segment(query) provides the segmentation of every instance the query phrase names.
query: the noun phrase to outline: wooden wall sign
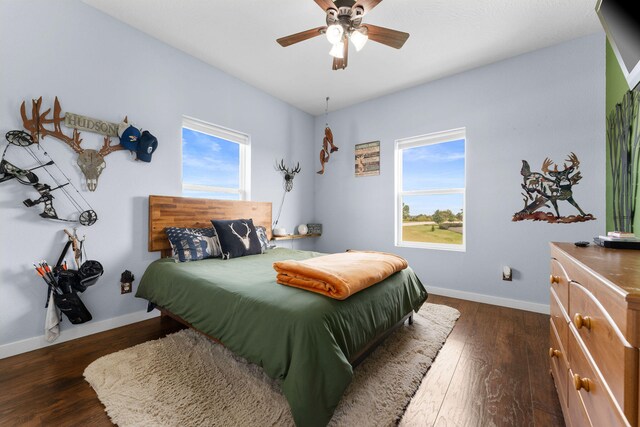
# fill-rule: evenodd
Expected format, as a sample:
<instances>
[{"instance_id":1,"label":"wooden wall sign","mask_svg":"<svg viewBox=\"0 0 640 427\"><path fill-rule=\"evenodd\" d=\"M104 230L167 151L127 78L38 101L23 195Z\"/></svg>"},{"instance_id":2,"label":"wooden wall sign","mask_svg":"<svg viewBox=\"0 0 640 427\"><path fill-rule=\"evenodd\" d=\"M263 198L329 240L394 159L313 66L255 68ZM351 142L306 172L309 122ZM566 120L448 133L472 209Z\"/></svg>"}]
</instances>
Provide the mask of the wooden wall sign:
<instances>
[{"instance_id":1,"label":"wooden wall sign","mask_svg":"<svg viewBox=\"0 0 640 427\"><path fill-rule=\"evenodd\" d=\"M374 176L380 174L380 141L374 141L355 145L355 177Z\"/></svg>"},{"instance_id":2,"label":"wooden wall sign","mask_svg":"<svg viewBox=\"0 0 640 427\"><path fill-rule=\"evenodd\" d=\"M64 118L64 123L66 127L77 129L83 131L87 131L113 137L118 137L118 128L119 124L105 121L73 113L66 112Z\"/></svg>"}]
</instances>

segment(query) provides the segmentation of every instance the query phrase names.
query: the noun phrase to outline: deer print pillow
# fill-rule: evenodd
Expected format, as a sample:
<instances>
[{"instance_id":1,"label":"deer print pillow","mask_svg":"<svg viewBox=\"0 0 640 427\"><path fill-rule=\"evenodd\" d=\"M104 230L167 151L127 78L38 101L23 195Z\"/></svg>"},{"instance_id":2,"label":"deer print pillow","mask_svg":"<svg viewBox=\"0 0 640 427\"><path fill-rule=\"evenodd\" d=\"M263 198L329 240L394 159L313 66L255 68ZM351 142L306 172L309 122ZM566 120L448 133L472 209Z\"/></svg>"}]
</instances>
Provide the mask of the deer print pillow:
<instances>
[{"instance_id":1,"label":"deer print pillow","mask_svg":"<svg viewBox=\"0 0 640 427\"><path fill-rule=\"evenodd\" d=\"M166 227L164 231L168 238L172 247L173 257L176 262L181 262L194 261L214 257L219 257L221 253L218 241L215 236L215 230L212 228L188 228Z\"/></svg>"},{"instance_id":2,"label":"deer print pillow","mask_svg":"<svg viewBox=\"0 0 640 427\"><path fill-rule=\"evenodd\" d=\"M213 220L211 221L215 229L221 249L223 259L228 259L240 257L247 255L261 254L262 250L260 242L254 225L252 219L239 219L235 220Z\"/></svg>"}]
</instances>

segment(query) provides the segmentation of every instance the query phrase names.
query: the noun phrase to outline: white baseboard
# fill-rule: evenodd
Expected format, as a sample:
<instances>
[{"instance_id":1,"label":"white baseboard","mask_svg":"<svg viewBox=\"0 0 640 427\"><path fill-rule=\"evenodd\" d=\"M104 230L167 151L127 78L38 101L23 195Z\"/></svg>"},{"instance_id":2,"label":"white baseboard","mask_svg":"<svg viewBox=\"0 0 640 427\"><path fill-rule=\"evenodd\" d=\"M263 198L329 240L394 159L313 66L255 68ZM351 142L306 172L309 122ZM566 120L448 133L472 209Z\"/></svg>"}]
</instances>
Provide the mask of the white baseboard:
<instances>
[{"instance_id":1,"label":"white baseboard","mask_svg":"<svg viewBox=\"0 0 640 427\"><path fill-rule=\"evenodd\" d=\"M427 291L436 295L438 295L484 303L518 309L545 314L549 314L550 310L549 305L545 304L534 303L526 301L512 299L481 294L458 290L428 286L427 287Z\"/></svg>"},{"instance_id":2,"label":"white baseboard","mask_svg":"<svg viewBox=\"0 0 640 427\"><path fill-rule=\"evenodd\" d=\"M62 330L58 338L52 343L47 342L43 335L34 337L11 343L0 345L0 359L5 358L37 349L42 348L78 338L90 335L133 323L159 316L159 312L155 310L149 313L142 311L128 314L117 317L95 322L91 322L81 325L77 325L67 329ZM69 326L70 324L67 320L64 325Z\"/></svg>"}]
</instances>

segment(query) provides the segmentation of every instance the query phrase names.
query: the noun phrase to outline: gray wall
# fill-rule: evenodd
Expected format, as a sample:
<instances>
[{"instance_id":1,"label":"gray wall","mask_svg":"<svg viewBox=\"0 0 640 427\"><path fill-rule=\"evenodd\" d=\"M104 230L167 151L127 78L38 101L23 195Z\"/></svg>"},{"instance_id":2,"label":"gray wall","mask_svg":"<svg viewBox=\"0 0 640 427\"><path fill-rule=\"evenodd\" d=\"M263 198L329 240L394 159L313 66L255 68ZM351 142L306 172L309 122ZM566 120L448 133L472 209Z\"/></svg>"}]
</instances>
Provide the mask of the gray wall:
<instances>
[{"instance_id":1,"label":"gray wall","mask_svg":"<svg viewBox=\"0 0 640 427\"><path fill-rule=\"evenodd\" d=\"M82 298L97 322L146 309L146 303L130 294L121 296L119 292L119 274L127 268L136 274L136 286L146 266L160 255L147 252L147 198L148 194L177 195L181 194L181 115L187 115L250 134L252 143L252 200L272 201L276 209L282 194L282 177L272 169L276 158L300 161L303 172L295 178L295 190L288 195L280 223L289 229L310 219L314 213L313 182L315 154L312 149L313 117L97 11L79 1L24 0L0 2L0 132L21 128L19 106L22 101L43 96L45 105L51 106L57 94L64 110L112 121L120 121L125 114L133 122L151 131L159 139L159 147L150 164L132 161L125 151L109 154L96 193L81 190L101 218L94 226L80 229L80 235L86 234L87 257L101 261L106 272L97 285L85 292ZM33 191L14 182L0 183L0 345L43 334L45 287L30 267L35 260L46 259L53 264L66 240L62 230L72 225L44 220L37 216L38 208L25 208L20 201L34 196ZM76 154L58 140L45 139L46 148L78 187L83 177L75 164ZM100 136L84 133L84 147L98 148L101 141ZM60 215L65 215L66 199L55 199ZM85 327L72 326L65 319L62 330Z\"/></svg>"},{"instance_id":2,"label":"gray wall","mask_svg":"<svg viewBox=\"0 0 640 427\"><path fill-rule=\"evenodd\" d=\"M330 114L329 123L340 151L332 156L324 174L315 176L316 205L315 219L323 224L324 233L316 248L327 253L349 248L393 251L405 257L427 286L542 304L548 304L549 242L587 240L604 231L604 86L605 54L604 35L597 34L524 55L357 105ZM394 140L466 126L467 136L467 249L465 253L394 247L394 193L393 148ZM587 223L562 225L528 221L511 222L512 214L522 208L520 167L522 159L528 160L534 170L538 170L546 156L560 163L572 151L579 156L583 178L574 189L575 198L584 210L593 214L599 219ZM354 144L381 140L381 175L374 177L354 177ZM317 116L315 126L315 146L319 151L325 118ZM505 264L515 269L514 282L501 281L501 268ZM560 201L561 212L572 213L573 207Z\"/></svg>"}]
</instances>

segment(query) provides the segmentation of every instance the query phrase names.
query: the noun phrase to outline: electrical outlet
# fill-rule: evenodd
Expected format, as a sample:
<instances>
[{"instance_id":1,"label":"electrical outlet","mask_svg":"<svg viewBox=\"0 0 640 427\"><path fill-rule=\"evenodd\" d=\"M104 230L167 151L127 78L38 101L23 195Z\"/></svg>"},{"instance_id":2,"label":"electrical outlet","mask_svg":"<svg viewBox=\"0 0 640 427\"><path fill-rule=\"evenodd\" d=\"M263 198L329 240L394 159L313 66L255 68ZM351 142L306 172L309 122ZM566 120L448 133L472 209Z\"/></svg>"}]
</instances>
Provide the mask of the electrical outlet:
<instances>
[{"instance_id":1,"label":"electrical outlet","mask_svg":"<svg viewBox=\"0 0 640 427\"><path fill-rule=\"evenodd\" d=\"M131 293L132 291L132 283L125 283L121 282L121 294Z\"/></svg>"},{"instance_id":2,"label":"electrical outlet","mask_svg":"<svg viewBox=\"0 0 640 427\"><path fill-rule=\"evenodd\" d=\"M505 266L503 267L502 276L502 280L505 281L512 281L512 277L513 273L511 267Z\"/></svg>"}]
</instances>

